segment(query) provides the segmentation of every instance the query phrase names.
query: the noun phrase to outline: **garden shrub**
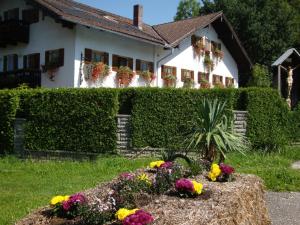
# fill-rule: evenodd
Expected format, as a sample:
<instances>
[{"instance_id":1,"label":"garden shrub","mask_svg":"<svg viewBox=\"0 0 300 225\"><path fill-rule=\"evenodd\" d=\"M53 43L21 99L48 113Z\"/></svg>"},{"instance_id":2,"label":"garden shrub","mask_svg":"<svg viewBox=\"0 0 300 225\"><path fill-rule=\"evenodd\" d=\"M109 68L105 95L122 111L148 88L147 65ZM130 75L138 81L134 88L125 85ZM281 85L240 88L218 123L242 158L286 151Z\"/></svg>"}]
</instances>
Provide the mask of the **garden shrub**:
<instances>
[{"instance_id":1,"label":"garden shrub","mask_svg":"<svg viewBox=\"0 0 300 225\"><path fill-rule=\"evenodd\" d=\"M144 147L149 146L159 148L182 148L187 146L185 146L186 135L191 132L190 122L198 117L201 101L205 98L211 99L218 98L227 102L228 115L232 115L232 110L235 103L235 93L234 89L222 89L200 90L178 89L140 88L135 90L132 102L133 106L132 111L132 141L134 147Z\"/></svg>"},{"instance_id":2,"label":"garden shrub","mask_svg":"<svg viewBox=\"0 0 300 225\"><path fill-rule=\"evenodd\" d=\"M299 142L300 140L300 104L298 104L297 107L293 108L295 109L289 113L289 121L288 132L289 138L291 142Z\"/></svg>"},{"instance_id":3,"label":"garden shrub","mask_svg":"<svg viewBox=\"0 0 300 225\"><path fill-rule=\"evenodd\" d=\"M14 121L16 113L18 106L19 99L17 94L15 92L7 90L2 90L4 91L0 91L0 154L7 153L12 153L13 149L13 145L14 131L13 129L14 125Z\"/></svg>"},{"instance_id":4,"label":"garden shrub","mask_svg":"<svg viewBox=\"0 0 300 225\"><path fill-rule=\"evenodd\" d=\"M112 152L116 149L116 116L118 108L118 94L116 90L110 89L58 89L54 90L42 89L29 94L24 93L24 104L30 110L27 112L23 110L23 113L28 114L26 126L25 139L26 149L33 150L59 150L83 152L93 152L97 153Z\"/></svg>"},{"instance_id":5,"label":"garden shrub","mask_svg":"<svg viewBox=\"0 0 300 225\"><path fill-rule=\"evenodd\" d=\"M248 111L247 126L247 136L251 142L254 149L258 149L268 151L277 150L284 146L288 141L287 129L288 119L288 115L289 111L287 105L282 98L281 98L276 90L269 88L246 88L239 91L243 92L244 99L239 99L246 104L246 110Z\"/></svg>"}]
</instances>

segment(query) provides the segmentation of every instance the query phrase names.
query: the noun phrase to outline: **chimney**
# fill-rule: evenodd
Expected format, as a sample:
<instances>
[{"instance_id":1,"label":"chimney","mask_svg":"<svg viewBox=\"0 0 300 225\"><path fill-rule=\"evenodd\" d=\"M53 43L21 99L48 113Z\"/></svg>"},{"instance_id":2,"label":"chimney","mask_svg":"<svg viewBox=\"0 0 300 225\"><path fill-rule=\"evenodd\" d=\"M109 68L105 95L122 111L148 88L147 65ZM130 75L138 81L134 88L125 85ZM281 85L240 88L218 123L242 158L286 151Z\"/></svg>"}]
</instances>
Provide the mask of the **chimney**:
<instances>
[{"instance_id":1,"label":"chimney","mask_svg":"<svg viewBox=\"0 0 300 225\"><path fill-rule=\"evenodd\" d=\"M134 5L134 12L133 25L137 27L141 30L142 30L143 20L143 6L141 5Z\"/></svg>"}]
</instances>

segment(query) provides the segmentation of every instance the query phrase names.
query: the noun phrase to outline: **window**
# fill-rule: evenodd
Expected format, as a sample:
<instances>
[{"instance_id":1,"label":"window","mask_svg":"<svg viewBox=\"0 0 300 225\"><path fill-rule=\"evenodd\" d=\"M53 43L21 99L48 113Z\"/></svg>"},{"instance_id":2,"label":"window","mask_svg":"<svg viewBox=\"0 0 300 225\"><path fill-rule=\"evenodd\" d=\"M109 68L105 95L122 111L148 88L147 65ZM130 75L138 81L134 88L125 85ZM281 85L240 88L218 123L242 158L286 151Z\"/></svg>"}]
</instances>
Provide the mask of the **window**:
<instances>
[{"instance_id":1,"label":"window","mask_svg":"<svg viewBox=\"0 0 300 225\"><path fill-rule=\"evenodd\" d=\"M205 81L209 82L209 73L199 72L198 73L198 82L200 85L201 81L205 80Z\"/></svg>"},{"instance_id":2,"label":"window","mask_svg":"<svg viewBox=\"0 0 300 225\"><path fill-rule=\"evenodd\" d=\"M133 70L133 59L131 58L115 55L113 55L113 70L116 71L119 67L123 66L127 66L128 67L132 70Z\"/></svg>"},{"instance_id":3,"label":"window","mask_svg":"<svg viewBox=\"0 0 300 225\"><path fill-rule=\"evenodd\" d=\"M223 77L218 75L213 75L213 85L223 83Z\"/></svg>"},{"instance_id":4,"label":"window","mask_svg":"<svg viewBox=\"0 0 300 225\"><path fill-rule=\"evenodd\" d=\"M27 23L30 24L39 22L39 10L37 9L26 9L28 10L23 10L22 13L22 20Z\"/></svg>"},{"instance_id":5,"label":"window","mask_svg":"<svg viewBox=\"0 0 300 225\"><path fill-rule=\"evenodd\" d=\"M136 62L136 71L139 72L148 71L152 73L154 72L154 66L153 62L150 62L137 59Z\"/></svg>"},{"instance_id":6,"label":"window","mask_svg":"<svg viewBox=\"0 0 300 225\"><path fill-rule=\"evenodd\" d=\"M46 51L45 56L45 63L46 67L51 67L53 66L58 67L62 67L64 64L64 49L59 49L55 50L52 50Z\"/></svg>"},{"instance_id":7,"label":"window","mask_svg":"<svg viewBox=\"0 0 300 225\"><path fill-rule=\"evenodd\" d=\"M10 55L4 56L3 61L3 71L13 71L18 69L18 55L14 54Z\"/></svg>"},{"instance_id":8,"label":"window","mask_svg":"<svg viewBox=\"0 0 300 225\"><path fill-rule=\"evenodd\" d=\"M40 54L38 53L33 54L25 55L23 58L23 68L26 69L40 69Z\"/></svg>"},{"instance_id":9,"label":"window","mask_svg":"<svg viewBox=\"0 0 300 225\"><path fill-rule=\"evenodd\" d=\"M232 78L226 77L225 79L225 83L226 87L230 87L234 85L234 79Z\"/></svg>"},{"instance_id":10,"label":"window","mask_svg":"<svg viewBox=\"0 0 300 225\"><path fill-rule=\"evenodd\" d=\"M4 12L4 21L15 20L19 20L19 8L14 8L16 9L12 9Z\"/></svg>"},{"instance_id":11,"label":"window","mask_svg":"<svg viewBox=\"0 0 300 225\"><path fill-rule=\"evenodd\" d=\"M92 62L96 62L94 63L101 62L102 62L107 65L109 64L109 54L105 52L97 51L89 49L85 49L85 61L89 63Z\"/></svg>"},{"instance_id":12,"label":"window","mask_svg":"<svg viewBox=\"0 0 300 225\"><path fill-rule=\"evenodd\" d=\"M172 76L172 74L175 78L177 75L177 69L176 67L166 66L162 66L162 79L163 79L168 76Z\"/></svg>"},{"instance_id":13,"label":"window","mask_svg":"<svg viewBox=\"0 0 300 225\"><path fill-rule=\"evenodd\" d=\"M194 80L194 71L183 69L181 69L181 80L183 83L186 79L190 79Z\"/></svg>"}]
</instances>

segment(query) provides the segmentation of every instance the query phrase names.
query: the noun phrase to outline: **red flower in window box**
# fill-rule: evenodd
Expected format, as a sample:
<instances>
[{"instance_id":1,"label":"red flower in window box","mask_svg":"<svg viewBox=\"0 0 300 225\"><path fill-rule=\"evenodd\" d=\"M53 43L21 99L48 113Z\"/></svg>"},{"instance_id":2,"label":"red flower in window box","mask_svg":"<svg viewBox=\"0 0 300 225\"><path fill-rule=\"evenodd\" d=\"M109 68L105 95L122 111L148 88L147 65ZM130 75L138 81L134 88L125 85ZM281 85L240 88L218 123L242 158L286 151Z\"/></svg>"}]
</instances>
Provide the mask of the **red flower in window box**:
<instances>
[{"instance_id":1,"label":"red flower in window box","mask_svg":"<svg viewBox=\"0 0 300 225\"><path fill-rule=\"evenodd\" d=\"M135 73L128 67L120 67L117 72L117 77L118 85L121 87L128 87L129 85L132 81L135 75Z\"/></svg>"},{"instance_id":2,"label":"red flower in window box","mask_svg":"<svg viewBox=\"0 0 300 225\"><path fill-rule=\"evenodd\" d=\"M94 63L92 73L92 80L95 81L102 77L104 77L108 75L109 73L109 66L101 62L97 63Z\"/></svg>"}]
</instances>

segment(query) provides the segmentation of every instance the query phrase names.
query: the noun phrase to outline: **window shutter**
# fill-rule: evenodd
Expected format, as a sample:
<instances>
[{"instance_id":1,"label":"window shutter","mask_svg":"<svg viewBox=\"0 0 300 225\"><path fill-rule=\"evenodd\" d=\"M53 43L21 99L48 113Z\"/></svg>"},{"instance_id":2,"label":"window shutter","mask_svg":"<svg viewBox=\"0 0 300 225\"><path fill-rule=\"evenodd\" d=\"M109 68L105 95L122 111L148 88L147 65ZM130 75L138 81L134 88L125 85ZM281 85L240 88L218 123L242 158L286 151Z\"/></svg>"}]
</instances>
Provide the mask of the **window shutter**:
<instances>
[{"instance_id":1,"label":"window shutter","mask_svg":"<svg viewBox=\"0 0 300 225\"><path fill-rule=\"evenodd\" d=\"M194 79L194 71L191 71L191 77L193 81Z\"/></svg>"},{"instance_id":2,"label":"window shutter","mask_svg":"<svg viewBox=\"0 0 300 225\"><path fill-rule=\"evenodd\" d=\"M109 65L109 54L108 53L104 53L103 55L104 59L104 64Z\"/></svg>"},{"instance_id":3,"label":"window shutter","mask_svg":"<svg viewBox=\"0 0 300 225\"><path fill-rule=\"evenodd\" d=\"M198 82L200 85L201 81L201 72L198 72Z\"/></svg>"},{"instance_id":4,"label":"window shutter","mask_svg":"<svg viewBox=\"0 0 300 225\"><path fill-rule=\"evenodd\" d=\"M45 64L46 66L49 65L50 57L50 51L46 51L45 54Z\"/></svg>"},{"instance_id":5,"label":"window shutter","mask_svg":"<svg viewBox=\"0 0 300 225\"><path fill-rule=\"evenodd\" d=\"M26 69L27 69L27 65L28 57L26 54L24 57L23 55L23 68Z\"/></svg>"},{"instance_id":6,"label":"window shutter","mask_svg":"<svg viewBox=\"0 0 300 225\"><path fill-rule=\"evenodd\" d=\"M173 76L177 77L177 68L176 67L172 67L172 70Z\"/></svg>"},{"instance_id":7,"label":"window shutter","mask_svg":"<svg viewBox=\"0 0 300 225\"><path fill-rule=\"evenodd\" d=\"M119 56L117 55L113 55L113 65L112 63L113 67L113 71L117 71L117 70L119 66Z\"/></svg>"},{"instance_id":8,"label":"window shutter","mask_svg":"<svg viewBox=\"0 0 300 225\"><path fill-rule=\"evenodd\" d=\"M6 72L8 68L8 60L7 56L4 56L3 63L3 71Z\"/></svg>"},{"instance_id":9,"label":"window shutter","mask_svg":"<svg viewBox=\"0 0 300 225\"><path fill-rule=\"evenodd\" d=\"M133 59L131 58L126 59L128 60L128 66L132 71L133 69Z\"/></svg>"},{"instance_id":10,"label":"window shutter","mask_svg":"<svg viewBox=\"0 0 300 225\"><path fill-rule=\"evenodd\" d=\"M151 62L149 64L149 71L152 73L154 73L154 64L155 63Z\"/></svg>"},{"instance_id":11,"label":"window shutter","mask_svg":"<svg viewBox=\"0 0 300 225\"><path fill-rule=\"evenodd\" d=\"M163 64L161 67L161 78L164 79L165 75L165 67Z\"/></svg>"},{"instance_id":12,"label":"window shutter","mask_svg":"<svg viewBox=\"0 0 300 225\"><path fill-rule=\"evenodd\" d=\"M60 64L57 66L62 66L60 67L64 66L64 49L62 48L63 49L59 49L59 60L58 64Z\"/></svg>"},{"instance_id":13,"label":"window shutter","mask_svg":"<svg viewBox=\"0 0 300 225\"><path fill-rule=\"evenodd\" d=\"M139 72L141 71L141 60L137 59L136 60L136 71Z\"/></svg>"},{"instance_id":14,"label":"window shutter","mask_svg":"<svg viewBox=\"0 0 300 225\"><path fill-rule=\"evenodd\" d=\"M23 10L22 13L22 20L27 23L29 24L36 23L39 21L39 11L36 9L26 9L28 10Z\"/></svg>"},{"instance_id":15,"label":"window shutter","mask_svg":"<svg viewBox=\"0 0 300 225\"><path fill-rule=\"evenodd\" d=\"M85 52L85 56L84 57L86 62L90 63L91 61L92 63L92 50L91 49L87 49L86 47Z\"/></svg>"},{"instance_id":16,"label":"window shutter","mask_svg":"<svg viewBox=\"0 0 300 225\"><path fill-rule=\"evenodd\" d=\"M40 53L38 53L34 55L34 69L39 69L40 67Z\"/></svg>"},{"instance_id":17,"label":"window shutter","mask_svg":"<svg viewBox=\"0 0 300 225\"><path fill-rule=\"evenodd\" d=\"M18 68L18 55L14 54L13 57L13 66L14 70L17 70Z\"/></svg>"},{"instance_id":18,"label":"window shutter","mask_svg":"<svg viewBox=\"0 0 300 225\"><path fill-rule=\"evenodd\" d=\"M181 81L184 82L185 76L185 69L181 69Z\"/></svg>"}]
</instances>

